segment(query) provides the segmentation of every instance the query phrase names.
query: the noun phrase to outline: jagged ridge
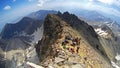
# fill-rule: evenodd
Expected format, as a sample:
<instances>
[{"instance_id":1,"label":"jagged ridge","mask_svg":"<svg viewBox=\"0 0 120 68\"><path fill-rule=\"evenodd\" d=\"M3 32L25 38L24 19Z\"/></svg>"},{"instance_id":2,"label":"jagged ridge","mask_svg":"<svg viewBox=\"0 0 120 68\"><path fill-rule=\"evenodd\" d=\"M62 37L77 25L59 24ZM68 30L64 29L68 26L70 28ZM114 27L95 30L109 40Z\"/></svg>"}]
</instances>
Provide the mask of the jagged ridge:
<instances>
[{"instance_id":1,"label":"jagged ridge","mask_svg":"<svg viewBox=\"0 0 120 68\"><path fill-rule=\"evenodd\" d=\"M103 55L107 57L107 56L98 38L98 36L92 27L92 26L89 25L83 21L79 19L78 18L78 17L73 14L68 14L70 13L66 12L62 14L60 12L56 15L58 16L63 20L67 22L72 28L73 26L73 29L76 29L85 39L91 46L97 50Z\"/></svg>"},{"instance_id":2,"label":"jagged ridge","mask_svg":"<svg viewBox=\"0 0 120 68\"><path fill-rule=\"evenodd\" d=\"M57 55L57 50L61 49L65 52L69 50L69 49L68 50L64 49L64 47L62 48L61 44L64 39L65 35L67 32L73 36L75 37L78 36L80 38L82 38L81 44L80 45L82 49L80 50L79 51L77 55L75 55L82 58L76 58L81 61L78 61L84 64L83 66L84 68L84 65L88 67L91 64L87 63L83 63L86 62L85 56L93 56L93 54L97 58L99 58L99 60L97 59L95 59L95 57L92 57L88 59L91 59L90 63L91 63L93 59L94 64L95 62L95 67L93 64L91 67L95 68L98 63L98 66L102 64L103 67L110 67L109 63L104 59L102 58L105 56L104 49L103 51L102 46L98 46L101 45L97 37L97 35L93 29L93 28L83 21L79 20L76 16L71 14L71 16L69 13L65 13L64 12L63 17L62 14L54 15L50 15L52 14L47 15L47 16L44 23L44 28L43 37L41 41L39 41L39 42L36 46L36 50L40 58L41 65L42 64L46 63L46 61L52 59L55 63L56 57L59 57L59 55ZM73 48L69 43L68 46L69 44L68 48L70 48L71 48L71 47L76 50L77 47L76 45L74 48ZM92 54L89 53L90 50L94 53ZM98 40L94 43L93 44L93 40ZM70 60L71 58L69 57L66 59ZM100 52L103 55L99 55ZM65 53L67 54L70 52ZM86 52L87 50L88 52L88 53ZM71 55L75 54L74 53L72 54ZM97 62L96 60L97 60L99 61ZM90 47L92 46L93 48ZM75 51L76 54L77 52ZM98 54L98 50L99 52ZM84 61L82 61L83 59ZM65 17L64 15L65 14ZM72 21L69 21L70 20ZM96 51L97 50L97 53Z\"/></svg>"}]
</instances>

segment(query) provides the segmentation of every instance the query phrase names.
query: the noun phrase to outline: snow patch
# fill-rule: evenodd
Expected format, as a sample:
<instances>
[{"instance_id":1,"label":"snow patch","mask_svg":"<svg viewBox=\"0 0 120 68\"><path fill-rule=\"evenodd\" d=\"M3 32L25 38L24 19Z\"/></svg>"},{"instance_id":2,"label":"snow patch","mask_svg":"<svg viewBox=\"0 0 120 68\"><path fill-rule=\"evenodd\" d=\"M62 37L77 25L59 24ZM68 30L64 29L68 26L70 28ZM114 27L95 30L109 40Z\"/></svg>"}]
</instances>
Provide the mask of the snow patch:
<instances>
[{"instance_id":1,"label":"snow patch","mask_svg":"<svg viewBox=\"0 0 120 68\"><path fill-rule=\"evenodd\" d=\"M97 28L96 30L95 28L95 32L99 35L103 37L106 37L108 35L107 31L102 30L101 28Z\"/></svg>"},{"instance_id":2,"label":"snow patch","mask_svg":"<svg viewBox=\"0 0 120 68\"><path fill-rule=\"evenodd\" d=\"M118 62L120 60L120 56L117 52L117 56L116 54L115 58Z\"/></svg>"},{"instance_id":3,"label":"snow patch","mask_svg":"<svg viewBox=\"0 0 120 68\"><path fill-rule=\"evenodd\" d=\"M38 29L30 36L33 36L33 39L31 43L34 43L32 44L36 43L37 44L39 40L41 40L43 33L43 24L40 28L36 28Z\"/></svg>"},{"instance_id":4,"label":"snow patch","mask_svg":"<svg viewBox=\"0 0 120 68\"><path fill-rule=\"evenodd\" d=\"M44 67L37 65L31 62L29 62L25 63L31 67L38 68L44 68Z\"/></svg>"},{"instance_id":5,"label":"snow patch","mask_svg":"<svg viewBox=\"0 0 120 68\"><path fill-rule=\"evenodd\" d=\"M112 66L116 68L120 68L115 62L111 61Z\"/></svg>"}]
</instances>

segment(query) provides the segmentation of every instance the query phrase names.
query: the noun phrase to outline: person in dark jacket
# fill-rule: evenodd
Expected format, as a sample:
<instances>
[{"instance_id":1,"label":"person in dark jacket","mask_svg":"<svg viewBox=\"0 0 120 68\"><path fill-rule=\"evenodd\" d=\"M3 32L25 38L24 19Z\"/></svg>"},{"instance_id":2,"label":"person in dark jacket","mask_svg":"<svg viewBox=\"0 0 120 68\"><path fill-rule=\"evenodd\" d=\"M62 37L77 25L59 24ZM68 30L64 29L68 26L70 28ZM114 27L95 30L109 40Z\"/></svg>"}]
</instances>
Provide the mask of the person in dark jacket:
<instances>
[{"instance_id":1,"label":"person in dark jacket","mask_svg":"<svg viewBox=\"0 0 120 68\"><path fill-rule=\"evenodd\" d=\"M78 46L76 50L77 54L79 51L80 47Z\"/></svg>"}]
</instances>

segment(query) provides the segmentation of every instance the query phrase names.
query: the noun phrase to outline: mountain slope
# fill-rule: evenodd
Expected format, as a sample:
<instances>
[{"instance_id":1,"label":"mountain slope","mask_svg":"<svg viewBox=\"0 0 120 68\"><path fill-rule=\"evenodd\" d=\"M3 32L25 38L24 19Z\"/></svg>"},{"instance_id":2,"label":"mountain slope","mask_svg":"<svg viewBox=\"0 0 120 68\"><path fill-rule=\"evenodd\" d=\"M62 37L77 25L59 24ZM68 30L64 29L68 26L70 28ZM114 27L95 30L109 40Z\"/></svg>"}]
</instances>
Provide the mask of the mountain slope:
<instances>
[{"instance_id":1,"label":"mountain slope","mask_svg":"<svg viewBox=\"0 0 120 68\"><path fill-rule=\"evenodd\" d=\"M47 16L44 23L44 30L42 39L36 46L36 50L38 54L40 59L41 65L46 66L51 66L57 68L62 67L60 68L64 67L66 68L66 67L70 68L68 67L76 68L74 67L81 68L90 68L88 67L97 68L95 67L104 68L112 68L108 61L106 60L103 51L102 53L102 47L98 46L101 45L98 40L97 38L97 34L94 32L93 28L84 22L80 20L74 15L68 13L64 13L64 14L59 13L58 15L47 15ZM96 43L92 43L90 42L94 40ZM100 45L95 46L95 44L99 44ZM74 39L80 39L76 41ZM85 37L86 35L87 33L87 37ZM103 54L101 55L100 53L101 53ZM79 43L76 42L78 41ZM97 41L95 41L96 39Z\"/></svg>"},{"instance_id":2,"label":"mountain slope","mask_svg":"<svg viewBox=\"0 0 120 68\"><path fill-rule=\"evenodd\" d=\"M84 13L83 16L84 18L81 18L86 21L88 21L86 22L95 28L93 29L97 32L95 33L98 33L99 37L99 39L106 53L110 60L116 63L120 61L118 60L119 61L115 61L115 57L119 55L120 53L119 48L120 50L120 43L119 45L120 38L120 34L119 36L120 32L120 27L119 22L114 21L114 18L113 21L111 17L111 19L109 18L107 18L107 17L97 13L98 12L93 12L95 11L91 12L87 11L85 12L86 14L85 16L87 17L84 17ZM120 65L119 63L118 65ZM87 13L86 12L89 12Z\"/></svg>"},{"instance_id":3,"label":"mountain slope","mask_svg":"<svg viewBox=\"0 0 120 68\"><path fill-rule=\"evenodd\" d=\"M0 65L1 67L2 65L6 67L4 68L14 68L18 67L16 68L22 67L20 68L27 67L25 68L30 67L28 66L26 67L26 62L29 61L34 63L38 63L39 61L38 62L38 57L35 50L34 46L38 41L39 40L41 39L43 31L43 25L42 27L43 22L42 20L38 20L27 17L24 17L24 18L19 21L19 22L12 24L6 24L6 25L2 31L1 36L0 42L0 46L3 51L2 53L4 54L0 56L4 56L0 58L5 60L0 60L2 61Z\"/></svg>"},{"instance_id":4,"label":"mountain slope","mask_svg":"<svg viewBox=\"0 0 120 68\"><path fill-rule=\"evenodd\" d=\"M102 45L105 50L105 51L112 62L115 58L116 52L116 48L117 44L115 40L114 34L110 28L106 25L102 25L100 26L95 26L94 28L97 34L100 36L99 39L100 40Z\"/></svg>"},{"instance_id":5,"label":"mountain slope","mask_svg":"<svg viewBox=\"0 0 120 68\"><path fill-rule=\"evenodd\" d=\"M82 36L83 37L84 37L87 42L91 45L93 46L91 47L93 47L97 50L102 54L105 56L107 56L99 40L98 36L92 27L93 26L90 26L86 23L83 21L78 19L77 16L73 15L75 14L70 14L67 12L66 12L62 14L60 13L56 14L60 17L61 17L61 19L65 21L72 27L77 30L78 30L78 31ZM94 40L94 41L93 42L93 40Z\"/></svg>"},{"instance_id":6,"label":"mountain slope","mask_svg":"<svg viewBox=\"0 0 120 68\"><path fill-rule=\"evenodd\" d=\"M19 34L25 33L29 35L33 34L34 31L38 29L37 28L41 26L43 21L37 20L32 19L32 18L25 17L17 23L13 24L6 24L4 28L1 33L1 38L4 39L9 39Z\"/></svg>"}]
</instances>

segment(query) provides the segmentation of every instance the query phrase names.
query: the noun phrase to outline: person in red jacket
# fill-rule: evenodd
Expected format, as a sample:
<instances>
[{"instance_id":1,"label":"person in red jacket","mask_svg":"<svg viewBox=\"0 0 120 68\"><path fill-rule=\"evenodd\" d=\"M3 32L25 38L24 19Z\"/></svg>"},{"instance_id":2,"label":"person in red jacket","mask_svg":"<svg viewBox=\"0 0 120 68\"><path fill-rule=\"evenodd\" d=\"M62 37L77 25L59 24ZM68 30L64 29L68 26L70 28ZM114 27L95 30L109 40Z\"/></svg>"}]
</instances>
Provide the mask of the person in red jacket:
<instances>
[{"instance_id":1,"label":"person in red jacket","mask_svg":"<svg viewBox=\"0 0 120 68\"><path fill-rule=\"evenodd\" d=\"M71 47L71 50L72 54L75 52L73 47L72 49Z\"/></svg>"}]
</instances>

